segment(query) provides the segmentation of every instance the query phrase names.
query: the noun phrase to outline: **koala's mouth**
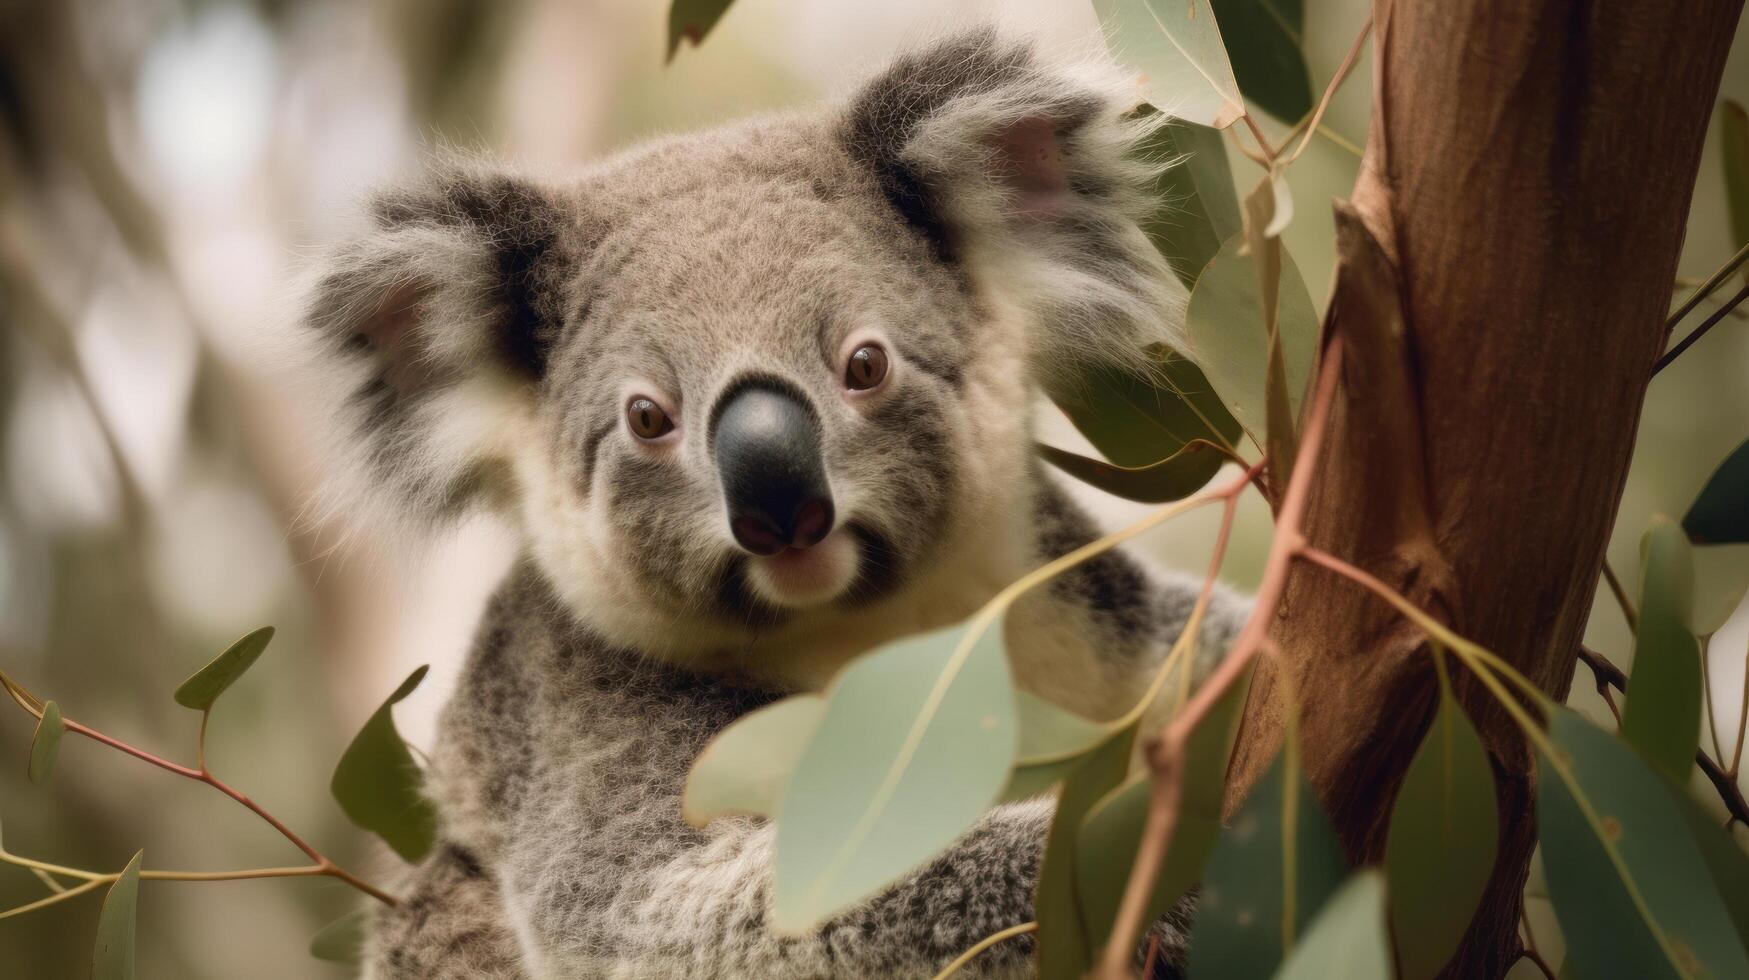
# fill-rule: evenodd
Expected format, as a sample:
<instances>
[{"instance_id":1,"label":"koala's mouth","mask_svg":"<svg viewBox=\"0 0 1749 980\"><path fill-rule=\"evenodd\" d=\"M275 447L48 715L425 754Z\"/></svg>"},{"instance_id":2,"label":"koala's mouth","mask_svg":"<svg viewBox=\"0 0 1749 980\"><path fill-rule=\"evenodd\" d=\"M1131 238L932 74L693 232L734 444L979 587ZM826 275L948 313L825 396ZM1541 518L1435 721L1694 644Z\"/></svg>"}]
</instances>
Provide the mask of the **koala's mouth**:
<instances>
[{"instance_id":1,"label":"koala's mouth","mask_svg":"<svg viewBox=\"0 0 1749 980\"><path fill-rule=\"evenodd\" d=\"M855 606L876 600L890 592L897 580L898 557L885 535L861 520L845 521L816 546L802 550L791 549L769 556L739 555L727 568L718 596L728 614L751 625L772 626L784 620L788 614L833 604Z\"/></svg>"},{"instance_id":2,"label":"koala's mouth","mask_svg":"<svg viewBox=\"0 0 1749 980\"><path fill-rule=\"evenodd\" d=\"M808 608L830 602L845 594L856 578L859 570L861 548L856 537L841 526L809 548L786 548L774 554L749 557L746 572L747 585L756 596L768 603L786 609Z\"/></svg>"}]
</instances>

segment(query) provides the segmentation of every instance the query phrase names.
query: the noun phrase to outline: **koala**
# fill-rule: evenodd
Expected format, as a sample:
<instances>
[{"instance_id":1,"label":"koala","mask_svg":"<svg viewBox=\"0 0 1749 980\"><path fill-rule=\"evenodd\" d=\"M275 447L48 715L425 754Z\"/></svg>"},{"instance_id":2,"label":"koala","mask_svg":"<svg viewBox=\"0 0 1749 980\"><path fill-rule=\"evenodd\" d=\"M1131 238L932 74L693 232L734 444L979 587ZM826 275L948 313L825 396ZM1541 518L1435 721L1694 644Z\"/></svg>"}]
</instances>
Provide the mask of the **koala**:
<instances>
[{"instance_id":1,"label":"koala","mask_svg":"<svg viewBox=\"0 0 1749 980\"><path fill-rule=\"evenodd\" d=\"M756 817L723 818L700 830L682 822L680 802L688 767L711 737L743 714L791 693L821 689L851 658L900 637L961 621L1020 575L1097 537L1098 529L1036 460L1030 422L1036 401L1089 366L1129 360L1181 321L1185 296L1138 225L1156 206L1145 190L1155 174L1132 153L1150 123L1131 115L1130 87L1113 68L1050 63L1025 43L977 29L904 56L841 103L658 140L556 180L457 163L373 199L370 229L334 254L318 276L303 318L338 386L339 425L369 519L430 526L476 507L496 508L519 531L522 554L489 603L425 776L440 811L440 842L373 925L366 976L376 979L928 977L987 934L1033 919L1032 899L1053 803L1048 797L997 807L941 856L806 936L779 935L767 926L773 827ZM1114 550L1029 593L1008 615L1009 653L1019 685L1087 716L1110 717L1132 706L1190 614L1199 584L1162 577ZM1032 939L995 945L963 969L970 978L1032 975ZM1199 649L1219 654L1240 626L1245 602L1218 589ZM1187 906L1155 925L1171 964L1183 953Z\"/></svg>"}]
</instances>

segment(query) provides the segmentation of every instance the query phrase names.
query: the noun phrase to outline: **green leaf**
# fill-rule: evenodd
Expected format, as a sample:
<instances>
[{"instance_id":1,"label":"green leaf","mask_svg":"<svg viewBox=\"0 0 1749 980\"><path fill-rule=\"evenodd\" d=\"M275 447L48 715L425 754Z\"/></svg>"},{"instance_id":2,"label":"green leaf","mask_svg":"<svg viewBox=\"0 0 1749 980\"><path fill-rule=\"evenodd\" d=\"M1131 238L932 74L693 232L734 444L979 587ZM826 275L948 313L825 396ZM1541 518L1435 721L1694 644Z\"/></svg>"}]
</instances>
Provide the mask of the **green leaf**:
<instances>
[{"instance_id":1,"label":"green leaf","mask_svg":"<svg viewBox=\"0 0 1749 980\"><path fill-rule=\"evenodd\" d=\"M1167 459L1197 439L1233 446L1242 431L1196 363L1160 345L1152 349L1153 376L1106 366L1089 372L1069 390L1053 393L1053 397L1072 422L1105 457L1118 467L1145 467Z\"/></svg>"},{"instance_id":2,"label":"green leaf","mask_svg":"<svg viewBox=\"0 0 1749 980\"><path fill-rule=\"evenodd\" d=\"M1317 912L1335 891L1347 873L1343 856L1328 820L1290 754L1283 751L1255 787L1209 858L1190 947L1189 975L1237 980L1269 978L1290 951L1283 942L1297 944Z\"/></svg>"},{"instance_id":3,"label":"green leaf","mask_svg":"<svg viewBox=\"0 0 1749 980\"><path fill-rule=\"evenodd\" d=\"M120 876L110 888L103 902L98 921L93 957L92 980L132 980L135 974L136 913L140 866L144 854L142 850L133 856Z\"/></svg>"},{"instance_id":4,"label":"green leaf","mask_svg":"<svg viewBox=\"0 0 1749 980\"><path fill-rule=\"evenodd\" d=\"M1749 116L1741 105L1726 99L1721 105L1723 162L1733 249L1749 242Z\"/></svg>"},{"instance_id":5,"label":"green leaf","mask_svg":"<svg viewBox=\"0 0 1749 980\"><path fill-rule=\"evenodd\" d=\"M1132 723L1108 737L1071 772L1062 789L1047 840L1035 898L1035 917L1038 922L1039 980L1079 980L1086 974L1098 951L1082 913L1076 865L1083 820L1090 809L1126 778L1137 729Z\"/></svg>"},{"instance_id":6,"label":"green leaf","mask_svg":"<svg viewBox=\"0 0 1749 980\"><path fill-rule=\"evenodd\" d=\"M1393 973L1390 942L1385 923L1386 877L1374 868L1356 872L1329 900L1312 921L1303 941L1299 943L1276 976L1277 980L1391 980Z\"/></svg>"},{"instance_id":7,"label":"green leaf","mask_svg":"<svg viewBox=\"0 0 1749 980\"><path fill-rule=\"evenodd\" d=\"M191 709L205 711L210 709L219 696L249 669L264 651L276 633L273 627L265 626L245 635L186 680L175 690L174 697L177 703Z\"/></svg>"},{"instance_id":8,"label":"green leaf","mask_svg":"<svg viewBox=\"0 0 1749 980\"><path fill-rule=\"evenodd\" d=\"M1100 490L1125 499L1147 503L1162 503L1180 500L1202 489L1219 471L1228 458L1214 445L1201 439L1182 447L1165 460L1143 467L1121 467L1044 444L1038 446L1039 454L1058 469Z\"/></svg>"},{"instance_id":9,"label":"green leaf","mask_svg":"<svg viewBox=\"0 0 1749 980\"><path fill-rule=\"evenodd\" d=\"M1712 474L1682 520L1682 526L1695 544L1749 544L1749 441L1745 441L1734 450Z\"/></svg>"},{"instance_id":10,"label":"green leaf","mask_svg":"<svg viewBox=\"0 0 1749 980\"><path fill-rule=\"evenodd\" d=\"M1691 617L1693 572L1689 543L1680 528L1662 515L1655 517L1642 542L1643 565L1639 617L1627 702L1621 726L1622 737L1677 783L1686 783L1700 739L1703 680L1698 642L1686 624Z\"/></svg>"},{"instance_id":11,"label":"green leaf","mask_svg":"<svg viewBox=\"0 0 1749 980\"><path fill-rule=\"evenodd\" d=\"M1749 587L1749 545L1713 545L1696 547L1693 552L1695 577L1692 618L1687 623L1697 636L1709 637L1722 628L1740 605Z\"/></svg>"},{"instance_id":12,"label":"green leaf","mask_svg":"<svg viewBox=\"0 0 1749 980\"><path fill-rule=\"evenodd\" d=\"M52 772L65 728L58 705L51 700L44 703L42 715L35 730L31 744L27 774L30 782L39 784L47 781Z\"/></svg>"},{"instance_id":13,"label":"green leaf","mask_svg":"<svg viewBox=\"0 0 1749 980\"><path fill-rule=\"evenodd\" d=\"M1230 237L1205 269L1190 297L1186 320L1192 355L1203 370L1215 393L1259 445L1264 445L1269 415L1265 382L1270 370L1269 336L1259 297L1259 277L1251 257L1243 254L1244 234ZM1309 292L1291 256L1283 248L1277 316L1288 415L1297 419L1317 344L1319 325Z\"/></svg>"},{"instance_id":14,"label":"green leaf","mask_svg":"<svg viewBox=\"0 0 1749 980\"><path fill-rule=\"evenodd\" d=\"M1237 735L1250 680L1249 672L1220 698L1190 736L1185 747L1185 769L1176 828L1143 918L1154 922L1199 880L1220 835L1226 771L1231 748ZM1102 799L1087 816L1081 829L1077 851L1077 888L1092 947L1097 950L1108 941L1141 839L1152 794L1152 779L1144 773Z\"/></svg>"},{"instance_id":15,"label":"green leaf","mask_svg":"<svg viewBox=\"0 0 1749 980\"><path fill-rule=\"evenodd\" d=\"M670 7L668 25L668 36L665 60L671 63L683 38L696 46L700 45L731 4L732 0L673 0Z\"/></svg>"},{"instance_id":16,"label":"green leaf","mask_svg":"<svg viewBox=\"0 0 1749 980\"><path fill-rule=\"evenodd\" d=\"M682 815L690 825L701 828L716 817L731 814L749 814L775 818L784 789L825 714L826 702L820 695L805 694L779 700L741 717L710 741L693 764L682 797Z\"/></svg>"},{"instance_id":17,"label":"green leaf","mask_svg":"<svg viewBox=\"0 0 1749 980\"><path fill-rule=\"evenodd\" d=\"M1192 122L1222 130L1244 114L1243 101L1219 26L1207 0L1093 0L1114 59L1140 72L1153 103L1174 106L1174 115Z\"/></svg>"},{"instance_id":18,"label":"green leaf","mask_svg":"<svg viewBox=\"0 0 1749 980\"><path fill-rule=\"evenodd\" d=\"M1725 830L1689 795L1679 790L1674 794L1682 805L1682 814L1695 840L1714 885L1734 923L1740 944L1749 949L1749 857Z\"/></svg>"},{"instance_id":19,"label":"green leaf","mask_svg":"<svg viewBox=\"0 0 1749 980\"><path fill-rule=\"evenodd\" d=\"M1557 756L1542 755L1537 768L1537 820L1550 895L1572 959L1582 977L1749 977L1749 963L1699 849L1689 831L1675 791L1635 751L1566 708L1551 707L1549 735Z\"/></svg>"},{"instance_id":20,"label":"green leaf","mask_svg":"<svg viewBox=\"0 0 1749 980\"><path fill-rule=\"evenodd\" d=\"M429 667L422 666L413 672L366 722L340 759L331 782L331 793L354 824L377 835L408 863L417 863L429 851L435 839L437 818L435 807L421 792L421 773L394 725L391 707L409 695L423 679Z\"/></svg>"},{"instance_id":21,"label":"green leaf","mask_svg":"<svg viewBox=\"0 0 1749 980\"><path fill-rule=\"evenodd\" d=\"M1477 733L1448 688L1443 685L1437 713L1408 770L1393 807L1385 856L1391 914L1404 980L1436 977L1455 950L1480 904L1494 865L1498 834L1495 789L1490 761Z\"/></svg>"},{"instance_id":22,"label":"green leaf","mask_svg":"<svg viewBox=\"0 0 1749 980\"><path fill-rule=\"evenodd\" d=\"M901 641L852 662L828 690L825 714L786 788L776 832L774 929L796 935L884 887L934 855L977 822L1007 782L1017 748L1014 694L1002 639L1001 618L977 617L964 625Z\"/></svg>"},{"instance_id":23,"label":"green leaf","mask_svg":"<svg viewBox=\"0 0 1749 980\"><path fill-rule=\"evenodd\" d=\"M1157 128L1138 150L1138 156L1151 166L1162 167L1152 187L1157 206L1141 226L1186 288L1193 289L1198 276L1226 239L1242 230L1242 220L1221 131L1181 120L1175 120ZM1144 115L1157 111L1150 105L1138 111Z\"/></svg>"},{"instance_id":24,"label":"green leaf","mask_svg":"<svg viewBox=\"0 0 1749 980\"><path fill-rule=\"evenodd\" d=\"M1313 95L1309 69L1301 48L1304 16L1301 0L1211 0L1240 90L1244 96L1283 122L1292 123L1311 112Z\"/></svg>"},{"instance_id":25,"label":"green leaf","mask_svg":"<svg viewBox=\"0 0 1749 980\"><path fill-rule=\"evenodd\" d=\"M1042 794L1066 778L1087 754L1114 732L1111 725L1093 721L1059 707L1026 691L1016 690L1016 711L1019 730L1019 748L1013 770L999 800L1005 802L1021 800Z\"/></svg>"},{"instance_id":26,"label":"green leaf","mask_svg":"<svg viewBox=\"0 0 1749 980\"><path fill-rule=\"evenodd\" d=\"M325 961L349 964L359 964L362 960L370 916L368 909L357 909L342 916L322 928L310 941L309 950L312 957Z\"/></svg>"},{"instance_id":27,"label":"green leaf","mask_svg":"<svg viewBox=\"0 0 1749 980\"><path fill-rule=\"evenodd\" d=\"M1297 451L1296 429L1298 405L1290 401L1280 318L1283 248L1278 236L1279 205L1285 192L1285 183L1278 172L1273 171L1245 200L1245 242L1257 273L1258 296L1266 341L1265 398L1266 444L1272 483L1283 488L1287 485Z\"/></svg>"}]
</instances>

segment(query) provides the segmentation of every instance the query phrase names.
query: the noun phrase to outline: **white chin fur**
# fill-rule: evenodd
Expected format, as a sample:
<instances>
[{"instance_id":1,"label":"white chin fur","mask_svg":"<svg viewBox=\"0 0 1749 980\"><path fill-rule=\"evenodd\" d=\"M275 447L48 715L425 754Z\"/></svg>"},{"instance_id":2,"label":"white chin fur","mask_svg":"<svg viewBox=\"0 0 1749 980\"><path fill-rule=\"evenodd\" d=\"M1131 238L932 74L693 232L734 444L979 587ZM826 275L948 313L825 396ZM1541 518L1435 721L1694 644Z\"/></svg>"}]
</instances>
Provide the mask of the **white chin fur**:
<instances>
[{"instance_id":1,"label":"white chin fur","mask_svg":"<svg viewBox=\"0 0 1749 980\"><path fill-rule=\"evenodd\" d=\"M819 605L839 597L850 586L858 568L859 547L853 536L839 527L817 545L804 551L788 550L775 555L753 557L748 563L747 580L753 591L762 599L779 607L795 609Z\"/></svg>"}]
</instances>

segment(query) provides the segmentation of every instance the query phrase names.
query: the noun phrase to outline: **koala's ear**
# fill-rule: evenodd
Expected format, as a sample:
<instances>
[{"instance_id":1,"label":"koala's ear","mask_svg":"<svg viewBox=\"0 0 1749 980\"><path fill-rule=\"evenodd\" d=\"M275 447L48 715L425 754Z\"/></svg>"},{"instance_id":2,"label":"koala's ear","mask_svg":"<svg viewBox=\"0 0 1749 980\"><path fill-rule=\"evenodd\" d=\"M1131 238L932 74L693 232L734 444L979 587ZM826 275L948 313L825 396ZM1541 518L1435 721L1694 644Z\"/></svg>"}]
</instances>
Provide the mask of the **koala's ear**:
<instances>
[{"instance_id":1,"label":"koala's ear","mask_svg":"<svg viewBox=\"0 0 1749 980\"><path fill-rule=\"evenodd\" d=\"M1056 65L1041 60L1030 47L982 30L955 37L898 61L854 95L840 129L850 155L872 171L885 200L928 241L943 262L963 264L997 298L1019 302L1042 330L1033 345L1046 382L1060 381L1092 362L1135 362L1147 342L1178 340L1185 294L1139 226L1155 206L1146 192L1157 172L1131 152L1165 117L1135 115L1135 86L1110 64Z\"/></svg>"},{"instance_id":2,"label":"koala's ear","mask_svg":"<svg viewBox=\"0 0 1749 980\"><path fill-rule=\"evenodd\" d=\"M451 167L411 187L377 195L371 206L372 230L334 252L321 270L304 312L304 323L314 332L327 382L332 381L349 473L357 482L346 502L387 505L372 513L431 520L452 516L507 480L514 438L525 429L550 355L563 327L568 282L576 267L581 234L556 193L519 177Z\"/></svg>"}]
</instances>

